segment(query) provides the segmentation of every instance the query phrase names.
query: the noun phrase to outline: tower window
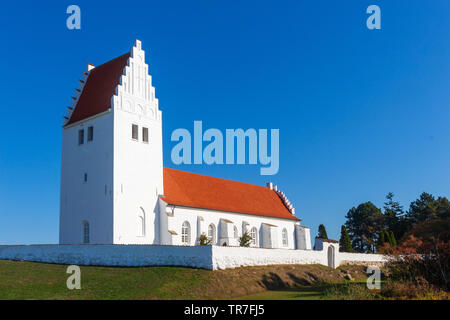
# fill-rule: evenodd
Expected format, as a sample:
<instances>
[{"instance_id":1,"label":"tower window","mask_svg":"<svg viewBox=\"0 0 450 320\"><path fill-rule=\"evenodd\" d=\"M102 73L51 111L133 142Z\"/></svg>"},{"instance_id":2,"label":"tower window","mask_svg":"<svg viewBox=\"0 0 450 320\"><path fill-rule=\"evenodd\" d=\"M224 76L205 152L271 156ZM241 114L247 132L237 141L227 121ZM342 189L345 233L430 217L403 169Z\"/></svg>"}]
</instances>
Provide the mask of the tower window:
<instances>
[{"instance_id":1,"label":"tower window","mask_svg":"<svg viewBox=\"0 0 450 320\"><path fill-rule=\"evenodd\" d=\"M80 129L82 130L79 130L78 135L78 144L81 145L84 143L84 129Z\"/></svg>"},{"instance_id":2,"label":"tower window","mask_svg":"<svg viewBox=\"0 0 450 320\"><path fill-rule=\"evenodd\" d=\"M83 221L82 223L83 231L83 243L87 244L90 243L90 227L88 222L87 221Z\"/></svg>"},{"instance_id":3,"label":"tower window","mask_svg":"<svg viewBox=\"0 0 450 320\"><path fill-rule=\"evenodd\" d=\"M134 124L132 124L132 139L137 140L138 140L138 125Z\"/></svg>"},{"instance_id":4,"label":"tower window","mask_svg":"<svg viewBox=\"0 0 450 320\"><path fill-rule=\"evenodd\" d=\"M93 126L89 126L88 128L87 137L87 141L89 142L93 140L94 131L93 130Z\"/></svg>"},{"instance_id":5,"label":"tower window","mask_svg":"<svg viewBox=\"0 0 450 320\"><path fill-rule=\"evenodd\" d=\"M142 136L143 142L147 142L149 141L148 136L148 128L144 127L141 129L143 129L142 132Z\"/></svg>"}]
</instances>

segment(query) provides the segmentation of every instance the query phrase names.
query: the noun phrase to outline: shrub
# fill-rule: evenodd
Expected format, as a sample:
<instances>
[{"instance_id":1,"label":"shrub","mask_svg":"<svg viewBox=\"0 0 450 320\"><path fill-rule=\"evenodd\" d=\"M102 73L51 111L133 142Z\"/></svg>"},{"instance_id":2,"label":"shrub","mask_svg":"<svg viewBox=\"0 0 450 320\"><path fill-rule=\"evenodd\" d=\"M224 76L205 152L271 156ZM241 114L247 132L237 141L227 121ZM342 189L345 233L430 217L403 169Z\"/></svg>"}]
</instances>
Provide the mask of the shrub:
<instances>
[{"instance_id":1,"label":"shrub","mask_svg":"<svg viewBox=\"0 0 450 320\"><path fill-rule=\"evenodd\" d=\"M245 231L242 236L242 237L239 238L239 242L240 246L245 247L249 247L251 243L252 239L248 231Z\"/></svg>"},{"instance_id":2,"label":"shrub","mask_svg":"<svg viewBox=\"0 0 450 320\"><path fill-rule=\"evenodd\" d=\"M209 238L203 233L202 233L199 238L199 245L203 246L204 245L211 245L212 242L210 238Z\"/></svg>"}]
</instances>

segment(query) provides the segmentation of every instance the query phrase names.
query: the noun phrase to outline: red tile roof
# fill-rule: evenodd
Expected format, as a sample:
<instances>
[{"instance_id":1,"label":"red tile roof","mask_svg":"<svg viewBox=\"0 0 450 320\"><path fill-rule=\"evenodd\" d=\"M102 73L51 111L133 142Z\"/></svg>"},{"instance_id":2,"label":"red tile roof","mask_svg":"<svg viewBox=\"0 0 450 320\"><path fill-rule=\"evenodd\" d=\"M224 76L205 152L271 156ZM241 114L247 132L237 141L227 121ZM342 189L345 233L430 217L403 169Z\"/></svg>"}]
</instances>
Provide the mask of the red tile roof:
<instances>
[{"instance_id":1,"label":"red tile roof","mask_svg":"<svg viewBox=\"0 0 450 320\"><path fill-rule=\"evenodd\" d=\"M126 53L91 70L80 97L70 118L66 125L68 125L106 111L111 107L111 99L115 92L115 89L119 83L120 78L127 63L130 53Z\"/></svg>"},{"instance_id":2,"label":"red tile roof","mask_svg":"<svg viewBox=\"0 0 450 320\"><path fill-rule=\"evenodd\" d=\"M168 204L230 212L264 216L278 218L290 219L299 221L284 205L279 196L272 190L266 187L192 173L169 168L164 168L163 174L164 188L164 196L160 197Z\"/></svg>"}]
</instances>

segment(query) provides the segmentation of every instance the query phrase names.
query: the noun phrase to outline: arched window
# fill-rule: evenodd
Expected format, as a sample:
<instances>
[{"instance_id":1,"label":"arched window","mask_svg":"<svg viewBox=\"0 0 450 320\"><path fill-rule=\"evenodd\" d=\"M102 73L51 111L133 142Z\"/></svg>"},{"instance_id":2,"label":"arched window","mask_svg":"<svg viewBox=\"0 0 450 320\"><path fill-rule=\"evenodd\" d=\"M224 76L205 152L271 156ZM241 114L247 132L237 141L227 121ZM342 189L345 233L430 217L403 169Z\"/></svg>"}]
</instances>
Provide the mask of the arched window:
<instances>
[{"instance_id":1,"label":"arched window","mask_svg":"<svg viewBox=\"0 0 450 320\"><path fill-rule=\"evenodd\" d=\"M86 243L90 243L90 229L88 221L84 221L82 222L83 236L83 243L88 244Z\"/></svg>"},{"instance_id":2,"label":"arched window","mask_svg":"<svg viewBox=\"0 0 450 320\"><path fill-rule=\"evenodd\" d=\"M250 232L250 236L252 240L251 243L254 246L258 245L257 244L257 228L255 227L253 227Z\"/></svg>"},{"instance_id":3,"label":"arched window","mask_svg":"<svg viewBox=\"0 0 450 320\"><path fill-rule=\"evenodd\" d=\"M215 244L216 240L216 233L214 224L210 224L208 227L208 237L211 241L211 244Z\"/></svg>"},{"instance_id":4,"label":"arched window","mask_svg":"<svg viewBox=\"0 0 450 320\"><path fill-rule=\"evenodd\" d=\"M189 245L190 243L190 225L188 221L185 221L182 225L182 229L181 236L182 244L185 245Z\"/></svg>"},{"instance_id":5,"label":"arched window","mask_svg":"<svg viewBox=\"0 0 450 320\"><path fill-rule=\"evenodd\" d=\"M235 225L234 228L234 238L236 238L237 240L238 236L238 229Z\"/></svg>"},{"instance_id":6,"label":"arched window","mask_svg":"<svg viewBox=\"0 0 450 320\"><path fill-rule=\"evenodd\" d=\"M138 212L137 221L137 235L140 236L145 236L146 233L145 212L141 207Z\"/></svg>"},{"instance_id":7,"label":"arched window","mask_svg":"<svg viewBox=\"0 0 450 320\"><path fill-rule=\"evenodd\" d=\"M288 234L286 228L284 228L282 232L282 241L283 247L287 247L288 245Z\"/></svg>"}]
</instances>

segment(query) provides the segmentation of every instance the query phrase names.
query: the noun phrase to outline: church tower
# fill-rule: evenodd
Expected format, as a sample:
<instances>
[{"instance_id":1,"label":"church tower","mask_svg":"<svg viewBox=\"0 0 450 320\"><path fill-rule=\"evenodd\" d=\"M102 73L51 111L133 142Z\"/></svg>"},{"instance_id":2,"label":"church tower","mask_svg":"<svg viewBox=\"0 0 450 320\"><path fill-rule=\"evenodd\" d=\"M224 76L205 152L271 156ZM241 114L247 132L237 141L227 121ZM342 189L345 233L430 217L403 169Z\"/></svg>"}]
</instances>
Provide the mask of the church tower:
<instances>
[{"instance_id":1,"label":"church tower","mask_svg":"<svg viewBox=\"0 0 450 320\"><path fill-rule=\"evenodd\" d=\"M158 224L158 197L163 194L162 115L155 97L155 92L140 41L136 40L130 52L97 67L89 64L77 90L64 120L62 150L60 220L60 243L147 244L159 243Z\"/></svg>"}]
</instances>

